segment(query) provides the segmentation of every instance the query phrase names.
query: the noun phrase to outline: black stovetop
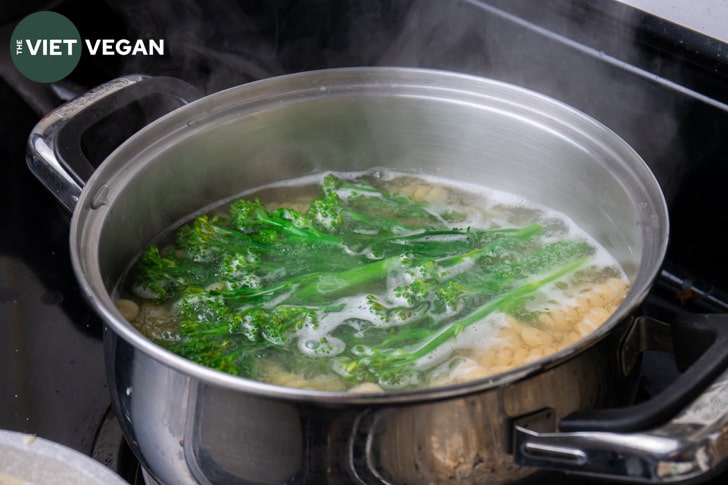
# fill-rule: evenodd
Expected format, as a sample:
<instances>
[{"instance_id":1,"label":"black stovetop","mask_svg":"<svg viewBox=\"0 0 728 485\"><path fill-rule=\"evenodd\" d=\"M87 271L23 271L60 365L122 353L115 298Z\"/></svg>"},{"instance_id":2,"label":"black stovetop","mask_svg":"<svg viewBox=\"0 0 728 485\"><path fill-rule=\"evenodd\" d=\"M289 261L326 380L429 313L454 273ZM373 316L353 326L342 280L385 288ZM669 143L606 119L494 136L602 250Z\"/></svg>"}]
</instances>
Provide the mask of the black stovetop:
<instances>
[{"instance_id":1,"label":"black stovetop","mask_svg":"<svg viewBox=\"0 0 728 485\"><path fill-rule=\"evenodd\" d=\"M185 8L166 10L172 2L146 2L98 3L92 7L70 0L57 6L87 36L164 37L172 51L162 59L84 59L70 80L87 88L117 75L133 72L175 75L210 93L236 84L286 72L351 65L403 65L442 68L492 77L537 90L575 106L603 122L631 143L654 170L665 191L671 214L671 237L666 269L682 279L658 285L647 303L668 311L725 311L720 294L728 288L728 255L720 228L728 221L728 190L724 190L728 174L728 118L727 47L714 40L638 12L612 0L590 1L549 0L544 2L499 0L485 1L301 1L254 2L227 0L181 2ZM0 166L0 206L5 218L0 238L0 428L34 433L92 455L121 471L130 482L138 478L138 469L126 450L116 451L120 438L106 420L111 419L103 365L102 324L81 297L68 256L68 215L29 172L24 161L25 140L40 116L18 93L17 85L0 80L0 138L4 144ZM655 393L672 372L646 370L644 394ZM696 289L718 296L715 304L683 297L697 294L681 287L697 281Z\"/></svg>"}]
</instances>

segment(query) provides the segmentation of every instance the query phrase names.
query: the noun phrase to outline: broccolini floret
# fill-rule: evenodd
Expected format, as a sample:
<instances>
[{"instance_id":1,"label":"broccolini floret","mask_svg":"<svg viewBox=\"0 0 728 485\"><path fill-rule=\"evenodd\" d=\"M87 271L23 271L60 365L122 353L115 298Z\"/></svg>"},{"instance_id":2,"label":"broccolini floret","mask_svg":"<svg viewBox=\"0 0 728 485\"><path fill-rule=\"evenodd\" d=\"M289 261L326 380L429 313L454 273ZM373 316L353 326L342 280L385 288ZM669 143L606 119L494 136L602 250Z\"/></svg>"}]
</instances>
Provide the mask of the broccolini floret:
<instances>
[{"instance_id":1,"label":"broccolini floret","mask_svg":"<svg viewBox=\"0 0 728 485\"><path fill-rule=\"evenodd\" d=\"M274 244L278 238L289 238L317 245L325 244L338 245L342 242L338 237L322 232L315 228L309 219L305 216L292 209L282 208L268 211L258 198L253 200L240 199L230 204L230 212L231 220L237 229L264 244ZM261 232L265 237L260 239Z\"/></svg>"},{"instance_id":2,"label":"broccolini floret","mask_svg":"<svg viewBox=\"0 0 728 485\"><path fill-rule=\"evenodd\" d=\"M130 291L142 298L152 300L162 300L174 297L182 290L190 285L197 286L209 283L215 280L214 272L198 265L194 262L180 257L173 251L162 252L157 246L149 246L144 251L132 270L133 284Z\"/></svg>"},{"instance_id":3,"label":"broccolini floret","mask_svg":"<svg viewBox=\"0 0 728 485\"><path fill-rule=\"evenodd\" d=\"M246 252L258 246L247 235L235 230L228 222L217 216L200 215L194 219L192 223L181 227L177 234L177 244L184 252L186 259L199 263L219 260L232 252Z\"/></svg>"}]
</instances>

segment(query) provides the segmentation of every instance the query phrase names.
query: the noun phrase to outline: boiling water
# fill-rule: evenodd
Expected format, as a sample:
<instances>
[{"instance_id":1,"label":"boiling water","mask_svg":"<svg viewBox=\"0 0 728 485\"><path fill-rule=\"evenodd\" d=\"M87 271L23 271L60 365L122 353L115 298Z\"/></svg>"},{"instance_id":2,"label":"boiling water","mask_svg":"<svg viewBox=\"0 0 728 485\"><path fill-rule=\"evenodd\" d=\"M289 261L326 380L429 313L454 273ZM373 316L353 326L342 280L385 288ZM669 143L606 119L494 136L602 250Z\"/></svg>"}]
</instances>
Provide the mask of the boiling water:
<instances>
[{"instance_id":1,"label":"boiling water","mask_svg":"<svg viewBox=\"0 0 728 485\"><path fill-rule=\"evenodd\" d=\"M406 304L395 290L411 283L416 276L405 270L390 269L385 281L370 285L358 294L340 296L331 302L339 311L316 311L317 325L300 325L290 337L285 352L273 352L265 345L256 355L255 371L252 378L286 386L364 392L455 383L489 376L549 355L581 339L605 321L626 295L627 281L616 260L565 215L510 194L475 185L470 185L422 175L416 176L379 170L362 173L336 174L342 179L365 181L375 188L423 202L443 227L482 230L540 225L543 229L537 237L541 247L559 241L586 241L591 249L590 260L576 270L539 287L520 302L517 308L499 308L483 313L483 319L465 326L424 355L410 362L406 379L399 373L394 377L385 373L367 380L351 372L351 359L340 359L346 355L372 353L365 337L360 344L348 344L341 335L396 332L407 323L407 318L379 318L370 305L372 296L390 306ZM178 341L177 301L151 301L138 297L143 291L134 291L128 282L119 290L118 307L143 334L163 345ZM317 196L324 173L274 184L241 194L246 199L258 198L269 208L286 206L305 214L309 204ZM450 324L466 314L450 309L432 319L430 326ZM452 278L475 271L475 260L467 260L449 270ZM212 292L230 289L229 284L221 283L207 288ZM210 212L225 216L228 206L226 202ZM168 235L159 246L169 245L174 252L173 235ZM400 350L406 353L419 347L409 342ZM339 195L345 200L350 194L343 188ZM436 332L429 334L428 339L438 338ZM363 255L368 248L357 248ZM377 254L364 255L376 260Z\"/></svg>"}]
</instances>

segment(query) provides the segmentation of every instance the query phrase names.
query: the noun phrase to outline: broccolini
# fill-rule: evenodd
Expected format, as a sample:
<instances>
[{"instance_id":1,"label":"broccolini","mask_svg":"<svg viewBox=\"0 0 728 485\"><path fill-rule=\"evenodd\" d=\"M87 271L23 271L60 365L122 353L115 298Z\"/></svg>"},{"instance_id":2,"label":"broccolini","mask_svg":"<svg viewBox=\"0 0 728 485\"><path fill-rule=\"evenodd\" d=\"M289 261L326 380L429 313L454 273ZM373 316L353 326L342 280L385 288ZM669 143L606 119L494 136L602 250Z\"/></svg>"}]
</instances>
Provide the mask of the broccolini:
<instances>
[{"instance_id":1,"label":"broccolini","mask_svg":"<svg viewBox=\"0 0 728 485\"><path fill-rule=\"evenodd\" d=\"M329 369L351 385L373 381L388 390L421 386L427 378L421 363L422 359L492 313L507 310L549 284L587 264L595 249L582 240L551 240L540 238L544 231L542 224L484 229L467 227L467 217L447 205L423 202L378 188L362 180L352 181L329 174L322 179L320 194L303 213L290 208L269 209L258 199L232 201L227 215L200 215L177 231L176 247L163 249L150 245L131 270L131 288L140 299L173 305L179 333L158 338L159 344L191 360L228 373L259 379L258 362L275 355L306 355L316 361L316 369Z\"/></svg>"}]
</instances>

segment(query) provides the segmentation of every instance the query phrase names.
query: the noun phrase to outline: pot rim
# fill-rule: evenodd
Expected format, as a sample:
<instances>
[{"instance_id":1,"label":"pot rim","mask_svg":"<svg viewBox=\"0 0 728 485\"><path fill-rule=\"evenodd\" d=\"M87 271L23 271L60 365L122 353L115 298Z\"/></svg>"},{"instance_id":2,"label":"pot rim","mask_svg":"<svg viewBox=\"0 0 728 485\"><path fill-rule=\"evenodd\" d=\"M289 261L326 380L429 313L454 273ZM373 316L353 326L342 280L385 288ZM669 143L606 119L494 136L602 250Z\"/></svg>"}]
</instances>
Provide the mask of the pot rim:
<instances>
[{"instance_id":1,"label":"pot rim","mask_svg":"<svg viewBox=\"0 0 728 485\"><path fill-rule=\"evenodd\" d=\"M143 128L128 139L107 157L89 179L82 191L71 218L70 243L72 264L84 295L106 324L104 339L110 331L152 358L188 376L229 389L276 398L334 404L380 404L417 402L441 399L475 393L521 380L529 376L555 366L587 350L607 335L646 297L666 252L669 229L666 203L658 182L647 165L630 145L605 125L573 107L538 92L497 80L466 74L433 69L393 67L348 67L295 73L260 80L226 89L206 96L171 112ZM643 260L626 298L609 319L593 332L575 343L557 352L522 366L488 377L452 385L374 393L335 392L284 387L231 375L202 366L170 352L155 344L131 326L115 307L100 273L97 251L88 251L98 245L98 226L92 235L88 230L108 207L91 208L96 194L118 174L120 168L131 155L138 157L153 155L155 148L172 138L191 134L203 128L210 119L221 112L237 110L252 103L277 103L284 100L299 99L313 93L329 94L339 89L351 93L356 88L384 89L405 85L424 89L457 93L452 84L468 84L468 95L493 100L495 95L487 90L515 95L517 100L497 98L500 103L537 111L537 106L547 106L551 116L555 113L565 118L565 127L577 123L590 128L614 153L622 164L629 161L631 165L623 167L652 189L652 206L640 208L645 214L644 222L658 228L660 236L654 258L658 263L646 268ZM144 133L158 132L151 145L138 143ZM523 105L527 100L533 105Z\"/></svg>"}]
</instances>

